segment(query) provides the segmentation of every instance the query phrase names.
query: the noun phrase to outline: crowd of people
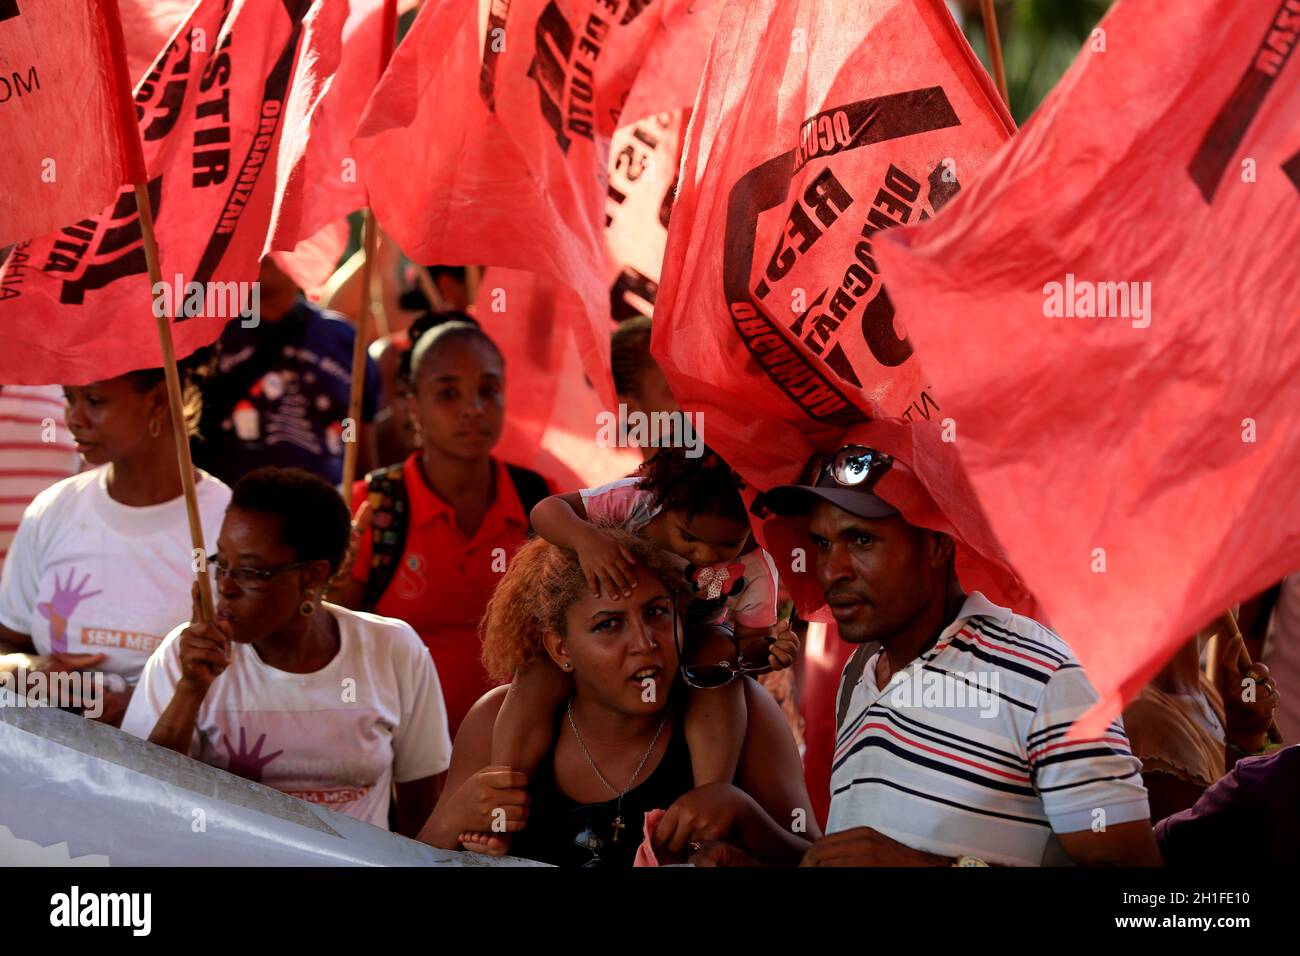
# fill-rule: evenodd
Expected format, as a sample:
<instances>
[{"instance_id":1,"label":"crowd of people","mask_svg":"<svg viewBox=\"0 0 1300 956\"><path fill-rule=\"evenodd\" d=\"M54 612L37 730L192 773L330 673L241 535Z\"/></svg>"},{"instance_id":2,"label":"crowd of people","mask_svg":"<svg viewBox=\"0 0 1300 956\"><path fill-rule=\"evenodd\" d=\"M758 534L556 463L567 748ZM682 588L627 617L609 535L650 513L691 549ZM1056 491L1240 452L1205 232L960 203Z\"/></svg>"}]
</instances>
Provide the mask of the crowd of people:
<instances>
[{"instance_id":1,"label":"crowd of people","mask_svg":"<svg viewBox=\"0 0 1300 956\"><path fill-rule=\"evenodd\" d=\"M571 865L1156 865L1228 860L1244 841L1280 862L1300 862L1300 749L1278 743L1300 730L1300 576L1239 609L1245 644L1195 634L1101 736L1075 740L1067 732L1098 697L1067 643L1045 625L962 587L955 567L961 541L910 516L885 489L919 484L910 462L879 451L870 425L846 433L834 453L804 462L801 482L767 490L761 503L798 533L841 640L853 648L834 699L802 698L801 707L835 710L829 813L819 820L792 705L807 652L785 581L787 557L763 550L732 468L716 454L647 447L634 474L595 488L559 488L501 448L508 369L497 343L470 317L463 270L429 271L402 303L405 322L370 347L361 422L348 419L353 323L307 300L268 259L262 268L262 324L251 329L234 320L215 346L180 363L206 555L193 555L163 373L153 368L62 390L5 388L0 473L11 514L0 593L0 671L100 671L112 676L98 720L226 771L436 846ZM676 408L649 350L649 319L630 319L613 333L614 383L627 408L649 412ZM363 479L341 490L346 443L357 442ZM212 576L216 615L205 619L195 572ZM332 303L347 311L347 284Z\"/></svg>"}]
</instances>

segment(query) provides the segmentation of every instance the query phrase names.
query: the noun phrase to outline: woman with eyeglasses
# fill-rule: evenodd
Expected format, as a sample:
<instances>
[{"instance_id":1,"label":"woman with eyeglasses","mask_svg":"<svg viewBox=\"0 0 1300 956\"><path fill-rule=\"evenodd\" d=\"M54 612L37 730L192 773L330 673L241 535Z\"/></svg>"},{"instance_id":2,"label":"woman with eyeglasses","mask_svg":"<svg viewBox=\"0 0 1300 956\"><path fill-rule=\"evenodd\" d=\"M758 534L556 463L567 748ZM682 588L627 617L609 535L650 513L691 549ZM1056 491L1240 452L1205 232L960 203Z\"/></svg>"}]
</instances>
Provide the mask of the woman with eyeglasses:
<instances>
[{"instance_id":1,"label":"woman with eyeglasses","mask_svg":"<svg viewBox=\"0 0 1300 956\"><path fill-rule=\"evenodd\" d=\"M573 678L573 694L555 716L551 748L529 780L524 773L491 763L493 725L508 688L500 686L480 698L461 725L443 795L419 838L435 846L501 854L508 834L511 854L563 866L632 866L642 840L647 812L666 811L653 827L651 845L658 862L737 860L796 863L818 833L793 738L776 702L751 679L740 678L747 700L748 723L735 780L695 788L682 715L685 695L678 679L680 633L674 599L682 583L659 552L628 531L610 528L611 540L633 557L641 570L629 596L593 596L576 553L537 538L518 550L492 598L482 625L484 665L498 679L506 679L525 663L546 658Z\"/></svg>"},{"instance_id":2,"label":"woman with eyeglasses","mask_svg":"<svg viewBox=\"0 0 1300 956\"><path fill-rule=\"evenodd\" d=\"M451 749L442 690L432 660L412 628L402 621L353 611L322 601L324 587L343 561L350 535L350 516L338 493L320 478L298 469L262 468L249 473L235 487L210 564L216 583L216 620L191 622L174 629L147 663L122 729L217 767L383 828L389 825L390 793L395 782L397 831L413 837L434 806Z\"/></svg>"},{"instance_id":3,"label":"woman with eyeglasses","mask_svg":"<svg viewBox=\"0 0 1300 956\"><path fill-rule=\"evenodd\" d=\"M144 662L190 606L190 586L203 555L193 554L163 370L146 369L83 385L65 386L66 422L87 470L53 484L30 501L14 538L0 580L0 671L86 672L92 687L102 679L106 691L101 699L82 702L86 716L119 724ZM198 508L206 542L214 539L231 492L224 483L195 468ZM186 424L193 435L202 406L197 381L205 367L202 355L180 362ZM32 442L40 443L42 425L32 424ZM60 707L77 702L55 700Z\"/></svg>"}]
</instances>

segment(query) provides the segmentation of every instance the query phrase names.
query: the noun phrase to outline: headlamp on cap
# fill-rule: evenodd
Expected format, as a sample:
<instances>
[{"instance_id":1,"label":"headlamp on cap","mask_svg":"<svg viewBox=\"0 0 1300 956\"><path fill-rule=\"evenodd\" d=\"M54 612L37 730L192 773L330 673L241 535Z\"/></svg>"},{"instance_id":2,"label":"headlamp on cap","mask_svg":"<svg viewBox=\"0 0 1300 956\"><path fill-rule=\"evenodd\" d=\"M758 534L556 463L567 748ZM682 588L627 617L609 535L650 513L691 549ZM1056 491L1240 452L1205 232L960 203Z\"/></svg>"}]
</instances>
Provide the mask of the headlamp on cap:
<instances>
[{"instance_id":1,"label":"headlamp on cap","mask_svg":"<svg viewBox=\"0 0 1300 956\"><path fill-rule=\"evenodd\" d=\"M764 504L776 514L791 515L807 514L819 498L859 517L868 518L888 517L898 513L894 507L874 494L874 487L895 462L892 457L875 449L859 444L848 444L829 456L816 456L810 461L803 483L775 487L764 495Z\"/></svg>"}]
</instances>

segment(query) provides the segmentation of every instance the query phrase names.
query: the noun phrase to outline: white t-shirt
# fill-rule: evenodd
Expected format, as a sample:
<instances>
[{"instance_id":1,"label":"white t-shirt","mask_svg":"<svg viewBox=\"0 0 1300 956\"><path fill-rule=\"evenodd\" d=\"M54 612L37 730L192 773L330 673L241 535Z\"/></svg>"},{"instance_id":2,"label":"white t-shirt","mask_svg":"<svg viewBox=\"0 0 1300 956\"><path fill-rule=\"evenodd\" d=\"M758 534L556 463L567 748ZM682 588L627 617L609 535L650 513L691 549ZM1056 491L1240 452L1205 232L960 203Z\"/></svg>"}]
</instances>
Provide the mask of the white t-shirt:
<instances>
[{"instance_id":1,"label":"white t-shirt","mask_svg":"<svg viewBox=\"0 0 1300 956\"><path fill-rule=\"evenodd\" d=\"M203 762L386 829L392 782L408 782L439 774L449 767L451 746L443 694L432 658L412 628L402 621L323 603L320 608L336 617L340 635L340 650L326 666L310 674L288 673L265 664L252 644L231 643L231 665L212 683L199 711L190 754ZM183 624L171 632L146 665L121 727L125 732L147 739L172 698L181 673L178 651Z\"/></svg>"},{"instance_id":2,"label":"white t-shirt","mask_svg":"<svg viewBox=\"0 0 1300 956\"><path fill-rule=\"evenodd\" d=\"M176 621L190 617L194 561L184 497L146 507L127 506L110 498L107 488L107 465L59 481L36 496L26 510L0 577L0 622L14 631L30 635L37 652L105 653L102 670L133 678ZM213 551L231 492L225 484L199 470L196 488L206 550Z\"/></svg>"}]
</instances>

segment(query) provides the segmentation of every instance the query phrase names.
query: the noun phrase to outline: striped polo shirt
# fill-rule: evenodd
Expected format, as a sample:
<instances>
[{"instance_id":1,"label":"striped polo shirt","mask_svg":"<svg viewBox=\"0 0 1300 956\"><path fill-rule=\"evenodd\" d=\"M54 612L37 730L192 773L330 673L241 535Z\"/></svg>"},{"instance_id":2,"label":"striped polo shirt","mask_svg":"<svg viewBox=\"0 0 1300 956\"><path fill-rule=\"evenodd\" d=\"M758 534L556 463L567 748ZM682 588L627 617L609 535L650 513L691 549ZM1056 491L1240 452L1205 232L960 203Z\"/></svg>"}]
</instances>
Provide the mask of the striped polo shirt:
<instances>
[{"instance_id":1,"label":"striped polo shirt","mask_svg":"<svg viewBox=\"0 0 1300 956\"><path fill-rule=\"evenodd\" d=\"M852 691L844 724L838 732L832 770L828 833L866 825L912 848L946 856L973 855L993 864L1034 866L1069 863L1054 835L1147 819L1150 811L1140 771L1119 718L1099 738L1066 742L1068 729L1098 698L1068 646L1052 631L973 592L933 647L894 675L883 690L875 685L877 655L870 658Z\"/></svg>"},{"instance_id":2,"label":"striped polo shirt","mask_svg":"<svg viewBox=\"0 0 1300 956\"><path fill-rule=\"evenodd\" d=\"M56 482L79 472L80 458L65 422L65 402L61 385L27 386L6 385L0 393L0 564L1 566L26 508L37 494Z\"/></svg>"}]
</instances>

